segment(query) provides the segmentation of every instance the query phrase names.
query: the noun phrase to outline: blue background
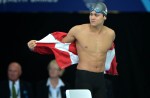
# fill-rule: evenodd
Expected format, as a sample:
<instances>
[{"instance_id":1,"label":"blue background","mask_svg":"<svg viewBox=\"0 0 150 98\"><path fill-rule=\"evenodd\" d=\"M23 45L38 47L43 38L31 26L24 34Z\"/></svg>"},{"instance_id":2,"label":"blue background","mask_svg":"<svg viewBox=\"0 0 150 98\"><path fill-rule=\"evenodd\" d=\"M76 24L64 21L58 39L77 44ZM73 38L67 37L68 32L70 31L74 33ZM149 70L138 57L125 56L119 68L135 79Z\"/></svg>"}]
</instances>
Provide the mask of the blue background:
<instances>
[{"instance_id":1,"label":"blue background","mask_svg":"<svg viewBox=\"0 0 150 98\"><path fill-rule=\"evenodd\" d=\"M31 3L30 0L27 1L29 2L21 3L10 3L10 2L3 4L4 3L0 3L0 12L75 12L88 11L88 7L87 9L85 2L82 0L58 0L58 2L57 3L51 2L51 3L46 2L42 3L44 2ZM126 12L149 12L150 4L150 0L104 0L107 6L109 11L113 11ZM141 2L144 1L146 5L143 5L145 4Z\"/></svg>"}]
</instances>

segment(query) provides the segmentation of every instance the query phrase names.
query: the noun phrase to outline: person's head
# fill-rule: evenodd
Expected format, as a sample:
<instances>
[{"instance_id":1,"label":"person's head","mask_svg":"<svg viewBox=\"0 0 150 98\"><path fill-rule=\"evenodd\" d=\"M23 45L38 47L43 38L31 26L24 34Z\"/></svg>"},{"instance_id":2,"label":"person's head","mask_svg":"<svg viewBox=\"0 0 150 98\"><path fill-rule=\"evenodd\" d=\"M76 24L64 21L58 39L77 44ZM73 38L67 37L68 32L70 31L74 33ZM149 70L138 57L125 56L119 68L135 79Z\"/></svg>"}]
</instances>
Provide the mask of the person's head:
<instances>
[{"instance_id":1,"label":"person's head","mask_svg":"<svg viewBox=\"0 0 150 98\"><path fill-rule=\"evenodd\" d=\"M57 60L53 60L49 62L51 63L48 64L48 70L50 78L59 78L61 75L62 77L62 75L64 71L65 70L60 69L56 61Z\"/></svg>"},{"instance_id":2,"label":"person's head","mask_svg":"<svg viewBox=\"0 0 150 98\"><path fill-rule=\"evenodd\" d=\"M22 71L21 66L18 62L11 62L8 67L8 79L15 82L16 81L18 80L21 75Z\"/></svg>"},{"instance_id":3,"label":"person's head","mask_svg":"<svg viewBox=\"0 0 150 98\"><path fill-rule=\"evenodd\" d=\"M96 26L102 24L103 24L106 19L107 13L107 8L105 4L101 2L99 3L95 3L91 5L89 18L90 20L91 25Z\"/></svg>"}]
</instances>

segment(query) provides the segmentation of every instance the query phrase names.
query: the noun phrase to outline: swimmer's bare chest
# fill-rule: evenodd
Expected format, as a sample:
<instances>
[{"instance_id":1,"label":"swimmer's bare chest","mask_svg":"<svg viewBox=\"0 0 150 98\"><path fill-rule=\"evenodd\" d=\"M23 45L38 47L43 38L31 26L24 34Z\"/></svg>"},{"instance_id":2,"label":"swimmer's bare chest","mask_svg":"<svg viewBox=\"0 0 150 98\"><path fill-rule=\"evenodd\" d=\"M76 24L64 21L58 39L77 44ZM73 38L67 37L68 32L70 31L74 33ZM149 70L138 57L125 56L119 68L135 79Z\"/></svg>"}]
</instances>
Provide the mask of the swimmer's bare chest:
<instances>
[{"instance_id":1,"label":"swimmer's bare chest","mask_svg":"<svg viewBox=\"0 0 150 98\"><path fill-rule=\"evenodd\" d=\"M78 54L79 54L79 60L80 58L79 64L77 68L79 69L83 69L95 72L100 72L104 71L104 65L107 51L110 47L112 43L108 38L107 40L107 36L102 34L101 35L95 34L85 33L87 34L82 34L79 36L77 36L77 42L76 42Z\"/></svg>"},{"instance_id":2,"label":"swimmer's bare chest","mask_svg":"<svg viewBox=\"0 0 150 98\"><path fill-rule=\"evenodd\" d=\"M76 39L77 37L77 41L76 44L77 42L77 47L80 47L78 48L84 51L86 51L90 53L94 53L98 54L101 53L99 54L104 53L108 52L107 51L110 47L112 43L111 39L110 41L109 38L108 39L107 34L98 34L94 33L96 34L90 32L86 33L82 33L78 35L77 35Z\"/></svg>"}]
</instances>

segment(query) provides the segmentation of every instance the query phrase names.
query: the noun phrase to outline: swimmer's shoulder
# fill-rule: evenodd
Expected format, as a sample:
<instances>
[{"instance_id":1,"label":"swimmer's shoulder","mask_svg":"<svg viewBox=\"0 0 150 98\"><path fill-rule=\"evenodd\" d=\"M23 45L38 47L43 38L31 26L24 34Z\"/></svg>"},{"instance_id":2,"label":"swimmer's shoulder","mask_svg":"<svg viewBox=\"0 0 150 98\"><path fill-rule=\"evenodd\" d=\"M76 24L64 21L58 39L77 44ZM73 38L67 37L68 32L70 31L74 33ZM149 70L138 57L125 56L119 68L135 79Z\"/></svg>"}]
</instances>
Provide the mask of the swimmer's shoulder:
<instances>
[{"instance_id":1,"label":"swimmer's shoulder","mask_svg":"<svg viewBox=\"0 0 150 98\"><path fill-rule=\"evenodd\" d=\"M115 34L115 31L112 29L106 26L104 26L104 29L110 34Z\"/></svg>"},{"instance_id":2,"label":"swimmer's shoulder","mask_svg":"<svg viewBox=\"0 0 150 98\"><path fill-rule=\"evenodd\" d=\"M114 30L106 26L104 26L105 31L106 29L107 34L111 36L115 39L115 37L116 35Z\"/></svg>"},{"instance_id":3,"label":"swimmer's shoulder","mask_svg":"<svg viewBox=\"0 0 150 98\"><path fill-rule=\"evenodd\" d=\"M91 25L87 23L88 24L81 24L80 27L85 28L89 27Z\"/></svg>"},{"instance_id":4,"label":"swimmer's shoulder","mask_svg":"<svg viewBox=\"0 0 150 98\"><path fill-rule=\"evenodd\" d=\"M81 25L76 25L72 27L72 29L79 30L86 28L90 25L88 24L79 24Z\"/></svg>"}]
</instances>

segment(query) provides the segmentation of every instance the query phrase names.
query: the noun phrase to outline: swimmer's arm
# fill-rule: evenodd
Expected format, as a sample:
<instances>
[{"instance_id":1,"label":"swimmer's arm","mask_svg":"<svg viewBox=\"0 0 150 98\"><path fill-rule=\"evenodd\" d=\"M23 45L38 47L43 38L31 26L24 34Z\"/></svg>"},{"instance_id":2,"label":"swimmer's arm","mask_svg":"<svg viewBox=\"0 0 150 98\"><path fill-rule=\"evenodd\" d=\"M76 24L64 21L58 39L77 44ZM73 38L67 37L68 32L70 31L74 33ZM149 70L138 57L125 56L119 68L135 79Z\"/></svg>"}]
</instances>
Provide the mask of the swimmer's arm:
<instances>
[{"instance_id":1,"label":"swimmer's arm","mask_svg":"<svg viewBox=\"0 0 150 98\"><path fill-rule=\"evenodd\" d=\"M77 30L76 31L77 27L75 26L71 28L67 35L67 36L62 39L62 42L66 43L70 43L75 41L75 33Z\"/></svg>"},{"instance_id":2,"label":"swimmer's arm","mask_svg":"<svg viewBox=\"0 0 150 98\"><path fill-rule=\"evenodd\" d=\"M111 49L114 43L115 37L116 37L115 32L114 30L110 30L109 33L110 31L109 36L109 38L108 38L111 42L109 49L110 47Z\"/></svg>"},{"instance_id":3,"label":"swimmer's arm","mask_svg":"<svg viewBox=\"0 0 150 98\"><path fill-rule=\"evenodd\" d=\"M109 34L108 32L109 38L112 42L115 40L116 35L114 30L110 29L108 29Z\"/></svg>"},{"instance_id":4,"label":"swimmer's arm","mask_svg":"<svg viewBox=\"0 0 150 98\"><path fill-rule=\"evenodd\" d=\"M116 36L115 33L114 29L112 32L112 41L114 41Z\"/></svg>"}]
</instances>

